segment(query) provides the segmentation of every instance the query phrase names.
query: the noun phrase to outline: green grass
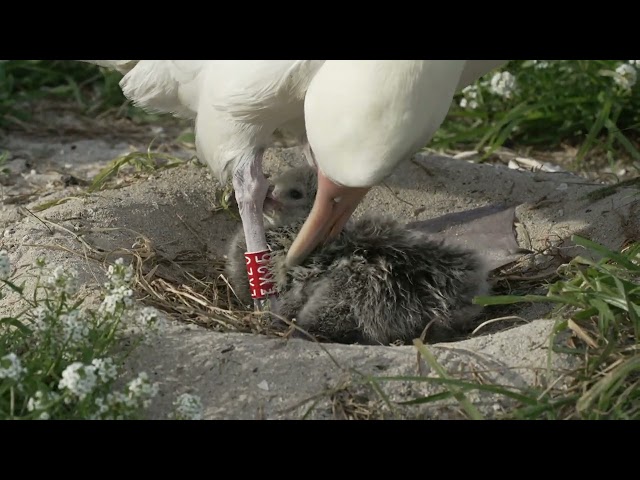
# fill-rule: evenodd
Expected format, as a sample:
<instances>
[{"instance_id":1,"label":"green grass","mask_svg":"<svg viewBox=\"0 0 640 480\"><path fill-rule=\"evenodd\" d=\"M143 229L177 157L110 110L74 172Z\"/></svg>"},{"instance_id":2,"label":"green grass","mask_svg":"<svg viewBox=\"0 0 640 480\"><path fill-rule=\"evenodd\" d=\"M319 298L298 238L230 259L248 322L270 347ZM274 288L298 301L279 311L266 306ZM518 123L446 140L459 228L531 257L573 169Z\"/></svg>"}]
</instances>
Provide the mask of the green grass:
<instances>
[{"instance_id":1,"label":"green grass","mask_svg":"<svg viewBox=\"0 0 640 480\"><path fill-rule=\"evenodd\" d=\"M482 418L481 414L468 400L464 393L475 390L504 395L519 404L507 416L511 418L640 419L640 359L638 337L640 326L640 245L636 245L615 252L576 236L574 241L602 260L592 261L585 256L574 259L561 270L561 279L548 287L548 295L491 297L478 300L488 305L533 302L555 302L556 334L571 332L570 342L556 350L579 357L581 366L573 375L569 389L518 390L460 380L442 370L426 345L416 344L420 356L437 372L437 377L376 378L370 381L426 381L444 386L442 392L427 398L417 398L408 403L427 404L448 398L455 399L469 418ZM516 88L506 97L491 90L491 73L472 88L456 96L450 114L429 147L455 150L476 149L488 155L499 147L549 149L569 144L577 150L574 167L583 169L590 158L603 158L611 163L622 157L630 164L639 162L640 84L625 90L614 72L629 61L619 60L553 61L541 64L533 61L512 61L502 69L514 75ZM100 355L111 354L115 344L103 329L121 323L120 317L99 324L90 322L93 346L67 352L52 340L42 352L29 348L34 340L30 329L38 306L48 309L52 332L82 306L78 299L62 298L59 291L49 292L39 299L22 297L26 307L19 316L0 319L0 368L10 368L7 355L16 354L28 372L42 372L25 380L0 379L0 418L39 418L43 413L50 418L85 418L97 415L94 402L114 391L112 382L97 386L90 402L77 398L60 386L63 371L76 361L88 366ZM120 115L146 117L124 99L118 85L121 75L82 62L25 60L21 61L0 61L0 127L12 127L16 120L29 122L30 106L44 99L70 101L88 116L112 111ZM149 155L122 157L103 170L92 186L96 191L106 187L124 164L145 170L159 159ZM112 412L103 414L133 418L142 415L144 404L128 410L114 400ZM40 410L27 408L39 390L50 403ZM185 397L176 404L185 411L197 409L197 400ZM0 295L8 289L23 293L18 285L0 280ZM597 192L601 196L613 193L614 187ZM99 312L87 312L88 318L100 319ZM46 301L48 295L57 301Z\"/></svg>"},{"instance_id":2,"label":"green grass","mask_svg":"<svg viewBox=\"0 0 640 480\"><path fill-rule=\"evenodd\" d=\"M549 61L548 64L530 61L511 61L500 71L507 71L515 76L516 88L511 97L506 98L491 92L490 81L493 74L489 74L476 83L477 92L476 96L477 108L461 108L460 103L466 94L459 94L448 118L436 135L430 147L458 149L462 147L484 150L489 153L501 146L528 146L544 149L551 149L565 143L578 147L577 165L590 153L595 151L606 154L610 160L620 154L639 161L637 129L640 124L640 89L637 84L628 92L617 84L614 77L616 68L628 61L616 60L581 60L576 61Z\"/></svg>"},{"instance_id":3,"label":"green grass","mask_svg":"<svg viewBox=\"0 0 640 480\"><path fill-rule=\"evenodd\" d=\"M491 73L477 82L475 98L471 92L457 94L449 116L428 147L457 150L473 148L488 154L503 145L549 149L565 144L577 147L576 168L591 153L612 161L621 155L632 161L640 161L637 131L640 124L640 85L627 90L616 84L616 68L623 64L635 69L626 60L596 60L534 61L510 61L502 70L515 76L516 87L508 99L491 91ZM65 99L73 102L86 113L91 115L115 109L121 114L141 118L145 116L140 110L128 105L118 86L121 74L77 61L12 60L0 62L0 126L10 124L13 117L27 122L29 113L24 103L44 99ZM477 108L460 108L460 101L466 97L468 104L475 100Z\"/></svg>"},{"instance_id":4,"label":"green grass","mask_svg":"<svg viewBox=\"0 0 640 480\"><path fill-rule=\"evenodd\" d=\"M131 178L128 182L119 177L120 182L115 181L122 170L133 170L133 174L130 173L130 178L141 174L149 174L177 167L186 163L187 161L165 153L151 151L151 144L146 152L137 151L124 155L113 160L98 173L93 179L90 185L83 191L73 196L60 198L48 201L32 207L32 212L41 212L58 205L63 204L74 198L84 197L96 192L111 189L122 188L131 184ZM0 177L2 173L1 164L0 164Z\"/></svg>"},{"instance_id":5,"label":"green grass","mask_svg":"<svg viewBox=\"0 0 640 480\"><path fill-rule=\"evenodd\" d=\"M561 271L562 279L549 286L547 295L502 296L478 298L477 302L484 305L498 305L527 302L553 302L558 306L553 315L559 320L556 329L557 333L569 331L574 335L569 344L555 350L561 353L578 356L582 361L582 368L574 374L572 387L562 392L554 391L541 395L534 404L518 408L512 415L517 418L545 417L551 418L606 419L640 419L640 260L640 244L636 243L620 251L613 251L586 239L576 236L571 239L578 245L583 246L589 255L575 257ZM594 256L601 258L597 261L591 260Z\"/></svg>"},{"instance_id":6,"label":"green grass","mask_svg":"<svg viewBox=\"0 0 640 480\"><path fill-rule=\"evenodd\" d=\"M0 65L0 127L15 124L14 118L27 123L30 119L29 105L42 100L63 100L72 102L84 113L91 116L111 110L117 110L119 114L143 118L150 117L138 109L129 105L119 86L119 82L122 77L120 73L103 69L87 63L76 61L20 60L1 60Z\"/></svg>"},{"instance_id":7,"label":"green grass","mask_svg":"<svg viewBox=\"0 0 640 480\"><path fill-rule=\"evenodd\" d=\"M134 307L131 287L134 279L133 269L119 261L109 267L102 303L98 307L84 306L85 299L79 294L78 276L75 271L49 267L40 259L27 275L35 281L32 294L25 287L25 277L19 285L18 279L12 278L9 257L5 251L0 251L0 299L14 306L14 313L0 319L0 419L142 419L159 389L143 371L134 378L125 378L123 363L127 357L139 344L149 340L162 329L164 319L156 309ZM178 419L195 419L201 416L200 399L190 395L181 395L176 399L171 417Z\"/></svg>"},{"instance_id":8,"label":"green grass","mask_svg":"<svg viewBox=\"0 0 640 480\"><path fill-rule=\"evenodd\" d=\"M535 302L554 302L557 306L551 317L557 320L551 340L552 353L576 356L580 367L565 378L566 388L553 388L555 377L547 378L546 384L551 386L519 388L482 383L458 378L444 370L426 345L419 340L414 342L420 356L435 372L435 376L366 377L368 383L393 382L428 383L443 386L439 393L402 402L403 405L427 405L454 398L468 419L485 418L464 394L473 391L489 393L515 402L515 406L499 418L514 419L633 419L640 420L640 344L638 334L640 330L640 244L634 244L620 251L613 251L581 237L573 236L573 242L586 248L589 257L599 256L601 260L595 261L583 256L577 257L560 269L561 280L549 286L547 295L477 297L476 302L483 305L500 305Z\"/></svg>"}]
</instances>

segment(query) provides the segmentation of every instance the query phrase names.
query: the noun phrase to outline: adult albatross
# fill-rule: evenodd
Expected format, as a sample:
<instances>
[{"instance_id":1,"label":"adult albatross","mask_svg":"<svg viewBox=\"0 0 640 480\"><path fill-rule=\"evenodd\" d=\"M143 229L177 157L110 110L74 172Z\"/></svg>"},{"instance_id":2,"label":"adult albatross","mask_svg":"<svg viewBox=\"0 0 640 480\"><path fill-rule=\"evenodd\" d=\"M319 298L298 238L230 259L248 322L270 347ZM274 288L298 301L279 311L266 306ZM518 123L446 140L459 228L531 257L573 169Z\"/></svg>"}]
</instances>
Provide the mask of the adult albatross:
<instances>
[{"instance_id":1,"label":"adult albatross","mask_svg":"<svg viewBox=\"0 0 640 480\"><path fill-rule=\"evenodd\" d=\"M304 113L304 97L309 83L324 61L318 60L87 60L87 62L118 70L125 75L120 83L123 93L136 105L149 111L168 113L195 120L196 142L199 157L205 161L222 182L226 182L231 176L247 242L247 261L253 297L258 309L263 308L265 299L270 298L274 303L273 285L266 267L269 255L263 224L263 203L267 194L268 185L262 170L263 151L273 143L273 135L276 130L286 130L305 144Z\"/></svg>"},{"instance_id":2,"label":"adult albatross","mask_svg":"<svg viewBox=\"0 0 640 480\"><path fill-rule=\"evenodd\" d=\"M316 246L336 236L341 230L359 203L370 189L384 180L399 164L428 143L445 118L456 91L468 85L506 61L500 60L467 61L461 60L444 61L408 60L368 60L364 61L326 61L315 75L308 88L304 106L307 136L318 170L318 190L312 211L287 255L287 263L291 266L301 263Z\"/></svg>"},{"instance_id":3,"label":"adult albatross","mask_svg":"<svg viewBox=\"0 0 640 480\"><path fill-rule=\"evenodd\" d=\"M306 119L318 170L319 190L313 210L288 256L288 263L297 264L319 243L338 233L368 189L383 180L400 161L427 144L447 113L454 93L499 65L502 61L337 61L311 60L91 60L87 62L115 69L125 74L120 84L125 95L143 109L195 119L197 153L211 168L221 181L232 180L246 238L248 270L256 307L261 308L266 298L270 298L274 309L273 285L266 267L269 255L265 235L262 211L268 185L262 171L262 153L273 142L273 134L277 129L288 130L306 144L305 123Z\"/></svg>"}]
</instances>

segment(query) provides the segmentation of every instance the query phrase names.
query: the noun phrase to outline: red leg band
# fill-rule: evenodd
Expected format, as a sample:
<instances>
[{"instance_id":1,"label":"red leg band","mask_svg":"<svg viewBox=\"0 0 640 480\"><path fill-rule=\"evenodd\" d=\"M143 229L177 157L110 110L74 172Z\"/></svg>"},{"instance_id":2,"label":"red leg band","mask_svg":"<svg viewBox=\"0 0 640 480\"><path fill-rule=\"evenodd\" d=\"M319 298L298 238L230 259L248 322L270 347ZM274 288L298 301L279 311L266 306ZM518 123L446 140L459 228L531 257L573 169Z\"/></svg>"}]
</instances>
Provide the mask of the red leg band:
<instances>
[{"instance_id":1,"label":"red leg band","mask_svg":"<svg viewBox=\"0 0 640 480\"><path fill-rule=\"evenodd\" d=\"M253 299L262 299L277 293L276 285L273 280L273 275L269 269L269 262L271 258L271 252L267 250L259 252L246 252L245 255L247 272L249 279L250 291Z\"/></svg>"}]
</instances>

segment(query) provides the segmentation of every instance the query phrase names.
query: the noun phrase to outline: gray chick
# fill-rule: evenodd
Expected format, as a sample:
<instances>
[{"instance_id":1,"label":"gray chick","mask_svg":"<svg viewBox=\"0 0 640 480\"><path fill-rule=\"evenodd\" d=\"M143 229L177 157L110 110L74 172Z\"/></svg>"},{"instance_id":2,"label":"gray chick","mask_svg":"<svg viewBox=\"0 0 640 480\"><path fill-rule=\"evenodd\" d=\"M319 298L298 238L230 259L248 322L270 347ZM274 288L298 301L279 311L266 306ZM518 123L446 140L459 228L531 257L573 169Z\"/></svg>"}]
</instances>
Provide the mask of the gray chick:
<instances>
[{"instance_id":1,"label":"gray chick","mask_svg":"<svg viewBox=\"0 0 640 480\"><path fill-rule=\"evenodd\" d=\"M317 186L315 173L309 166L289 170L273 181L274 188L265 202L267 241L272 251L272 267L279 293L279 313L290 320L295 318L298 326L319 338L339 343L388 344L398 341L409 343L420 336L428 325L425 339L429 342L450 340L469 328L482 307L472 304L473 296L488 294L487 268L481 258L473 252L435 241L426 234L409 228L390 218L375 216L367 216L350 222L336 240L315 250L302 265L289 268L285 266L286 255L312 206ZM245 304L250 304L250 299L244 259L244 239L241 228L229 251L228 275L232 286Z\"/></svg>"}]
</instances>

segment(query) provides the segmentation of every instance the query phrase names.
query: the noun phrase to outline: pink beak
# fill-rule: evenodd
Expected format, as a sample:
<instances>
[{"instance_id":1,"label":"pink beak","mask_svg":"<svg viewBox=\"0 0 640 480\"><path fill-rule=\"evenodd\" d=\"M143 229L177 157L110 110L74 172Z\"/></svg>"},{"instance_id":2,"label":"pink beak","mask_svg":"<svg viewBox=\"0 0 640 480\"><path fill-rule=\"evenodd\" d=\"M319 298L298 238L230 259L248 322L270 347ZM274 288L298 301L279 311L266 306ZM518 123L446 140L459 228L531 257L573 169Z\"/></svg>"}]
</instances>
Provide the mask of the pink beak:
<instances>
[{"instance_id":1,"label":"pink beak","mask_svg":"<svg viewBox=\"0 0 640 480\"><path fill-rule=\"evenodd\" d=\"M369 191L371 187L346 187L338 185L329 179L318 169L318 189L312 210L288 252L286 262L288 267L300 264L316 247L329 241L339 234L359 204Z\"/></svg>"}]
</instances>

